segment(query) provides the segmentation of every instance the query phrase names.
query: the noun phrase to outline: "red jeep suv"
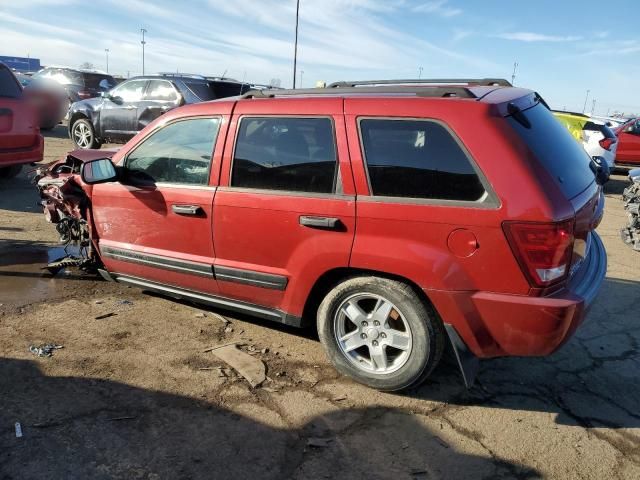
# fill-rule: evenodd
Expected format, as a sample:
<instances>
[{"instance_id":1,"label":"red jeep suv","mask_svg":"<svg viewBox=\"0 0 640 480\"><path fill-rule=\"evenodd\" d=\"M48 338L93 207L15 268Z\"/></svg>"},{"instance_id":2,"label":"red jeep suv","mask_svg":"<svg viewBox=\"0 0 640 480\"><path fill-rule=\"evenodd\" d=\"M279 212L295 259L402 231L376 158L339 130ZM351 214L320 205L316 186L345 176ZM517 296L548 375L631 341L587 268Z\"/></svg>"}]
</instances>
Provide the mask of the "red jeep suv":
<instances>
[{"instance_id":1,"label":"red jeep suv","mask_svg":"<svg viewBox=\"0 0 640 480\"><path fill-rule=\"evenodd\" d=\"M38 179L47 218L57 223L64 239L87 247L88 255L81 263L93 262L105 278L178 297L297 326L314 320L326 353L339 371L379 390L399 390L419 384L433 371L449 338L468 384L472 381L479 357L548 355L562 345L580 325L604 278L607 255L595 230L603 215L602 171L555 119L543 100L532 91L512 87L504 80L468 80L338 83L321 90L253 91L239 97L182 107L161 116L116 153L74 151Z\"/></svg>"},{"instance_id":2,"label":"red jeep suv","mask_svg":"<svg viewBox=\"0 0 640 480\"><path fill-rule=\"evenodd\" d=\"M44 143L40 134L37 115L35 110L24 97L22 86L6 65L0 63L0 179L14 176L20 171L22 164L41 161L43 157Z\"/></svg>"}]
</instances>

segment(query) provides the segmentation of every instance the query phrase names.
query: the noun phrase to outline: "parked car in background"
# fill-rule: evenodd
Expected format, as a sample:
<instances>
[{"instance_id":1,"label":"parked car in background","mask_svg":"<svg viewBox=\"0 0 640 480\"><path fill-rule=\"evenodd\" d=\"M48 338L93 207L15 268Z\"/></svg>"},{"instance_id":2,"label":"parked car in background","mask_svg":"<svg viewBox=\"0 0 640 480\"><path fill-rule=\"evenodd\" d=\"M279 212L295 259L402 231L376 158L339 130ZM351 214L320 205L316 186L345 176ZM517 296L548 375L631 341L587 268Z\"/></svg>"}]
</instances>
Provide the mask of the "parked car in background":
<instances>
[{"instance_id":1,"label":"parked car in background","mask_svg":"<svg viewBox=\"0 0 640 480\"><path fill-rule=\"evenodd\" d=\"M604 122L582 114L570 112L558 111L553 111L555 116L570 132L577 142L581 144L590 157L602 157L611 171L614 167L618 140L616 135L612 129L607 126Z\"/></svg>"},{"instance_id":2,"label":"parked car in background","mask_svg":"<svg viewBox=\"0 0 640 480\"><path fill-rule=\"evenodd\" d=\"M93 264L105 278L168 295L247 313L289 325L315 324L328 357L341 373L380 390L399 390L418 385L435 369L449 337L468 383L473 381L478 357L549 355L565 343L581 324L602 283L606 268L606 252L595 230L604 215L603 172L557 122L539 95L496 79L404 81L399 85L388 82L347 82L321 89L252 91L242 97L185 106L156 119L118 152L75 151L36 177L46 215L56 224L64 242L81 242L90 256L69 261Z\"/></svg>"},{"instance_id":3,"label":"parked car in background","mask_svg":"<svg viewBox=\"0 0 640 480\"><path fill-rule=\"evenodd\" d=\"M135 77L121 83L98 98L73 103L69 112L69 136L78 148L100 148L103 143L124 143L161 115L178 106L232 96L237 96L249 89L248 84L227 79L207 78L198 75L176 74L161 74Z\"/></svg>"},{"instance_id":4,"label":"parked car in background","mask_svg":"<svg viewBox=\"0 0 640 480\"><path fill-rule=\"evenodd\" d=\"M68 109L68 98L65 90L61 85L56 82L33 78L24 74L13 72L21 83L26 98L35 108L38 114L40 128L43 130L50 130L60 123L67 113Z\"/></svg>"},{"instance_id":5,"label":"parked car in background","mask_svg":"<svg viewBox=\"0 0 640 480\"><path fill-rule=\"evenodd\" d=\"M612 129L614 129L628 122L629 120L628 118L616 117L611 117L591 115L590 118L601 121L602 122Z\"/></svg>"},{"instance_id":6,"label":"parked car in background","mask_svg":"<svg viewBox=\"0 0 640 480\"><path fill-rule=\"evenodd\" d=\"M640 166L640 119L632 119L620 127L618 127L615 131L618 136L619 142L615 162L620 165Z\"/></svg>"},{"instance_id":7,"label":"parked car in background","mask_svg":"<svg viewBox=\"0 0 640 480\"><path fill-rule=\"evenodd\" d=\"M33 75L33 79L56 82L64 88L66 92L68 100L67 110L70 104L82 100L96 97L114 87L117 83L112 76L103 72L96 70L77 69L68 67L55 67L51 66L43 69Z\"/></svg>"},{"instance_id":8,"label":"parked car in background","mask_svg":"<svg viewBox=\"0 0 640 480\"><path fill-rule=\"evenodd\" d=\"M43 157L44 142L39 130L35 109L26 101L21 84L8 67L0 62L0 179L15 176L20 170L23 164L41 161Z\"/></svg>"}]
</instances>

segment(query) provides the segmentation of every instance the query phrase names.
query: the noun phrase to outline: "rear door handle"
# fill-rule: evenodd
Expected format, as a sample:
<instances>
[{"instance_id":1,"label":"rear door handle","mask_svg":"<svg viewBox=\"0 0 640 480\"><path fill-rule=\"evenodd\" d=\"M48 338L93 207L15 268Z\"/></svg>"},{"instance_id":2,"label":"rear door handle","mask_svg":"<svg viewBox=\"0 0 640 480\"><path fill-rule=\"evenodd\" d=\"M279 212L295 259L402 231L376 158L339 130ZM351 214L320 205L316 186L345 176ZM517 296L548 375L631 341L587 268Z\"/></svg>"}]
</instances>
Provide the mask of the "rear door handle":
<instances>
[{"instance_id":1,"label":"rear door handle","mask_svg":"<svg viewBox=\"0 0 640 480\"><path fill-rule=\"evenodd\" d=\"M201 206L189 205L177 205L175 204L171 206L173 212L179 215L198 215L203 212Z\"/></svg>"},{"instance_id":2,"label":"rear door handle","mask_svg":"<svg viewBox=\"0 0 640 480\"><path fill-rule=\"evenodd\" d=\"M299 221L300 225L313 228L330 229L336 229L340 227L341 223L339 218L331 217L307 216L300 216Z\"/></svg>"}]
</instances>

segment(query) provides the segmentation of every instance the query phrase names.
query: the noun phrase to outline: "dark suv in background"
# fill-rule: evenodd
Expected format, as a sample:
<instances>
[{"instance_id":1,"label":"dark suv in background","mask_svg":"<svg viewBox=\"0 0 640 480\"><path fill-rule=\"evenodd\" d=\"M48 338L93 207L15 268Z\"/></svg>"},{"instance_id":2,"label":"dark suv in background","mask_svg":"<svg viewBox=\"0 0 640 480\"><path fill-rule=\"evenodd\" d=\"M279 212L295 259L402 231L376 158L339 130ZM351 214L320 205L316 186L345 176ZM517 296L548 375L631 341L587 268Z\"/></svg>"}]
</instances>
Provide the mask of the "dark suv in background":
<instances>
[{"instance_id":1,"label":"dark suv in background","mask_svg":"<svg viewBox=\"0 0 640 480\"><path fill-rule=\"evenodd\" d=\"M251 88L250 84L222 77L207 77L196 75L161 73L160 74L136 77L127 80L98 98L81 101L71 105L69 113L69 135L76 146L83 149L98 149L104 143L124 143L162 114L179 106L244 94Z\"/></svg>"},{"instance_id":2,"label":"dark suv in background","mask_svg":"<svg viewBox=\"0 0 640 480\"><path fill-rule=\"evenodd\" d=\"M36 80L54 82L62 86L66 92L68 98L69 104L82 100L99 96L101 93L109 90L115 86L117 82L113 77L100 71L80 69L76 69L65 67L46 67L35 74L32 78Z\"/></svg>"}]
</instances>

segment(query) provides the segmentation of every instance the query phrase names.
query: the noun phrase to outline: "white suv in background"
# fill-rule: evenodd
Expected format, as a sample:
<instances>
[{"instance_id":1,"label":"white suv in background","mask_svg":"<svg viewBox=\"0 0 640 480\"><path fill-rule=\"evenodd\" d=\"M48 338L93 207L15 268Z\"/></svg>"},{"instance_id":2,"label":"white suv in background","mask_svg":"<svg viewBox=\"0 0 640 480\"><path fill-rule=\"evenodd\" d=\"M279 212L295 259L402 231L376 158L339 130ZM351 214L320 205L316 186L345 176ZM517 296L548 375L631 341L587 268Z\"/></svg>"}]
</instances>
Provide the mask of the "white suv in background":
<instances>
[{"instance_id":1,"label":"white suv in background","mask_svg":"<svg viewBox=\"0 0 640 480\"><path fill-rule=\"evenodd\" d=\"M617 137L613 131L602 121L594 119L590 119L583 127L583 146L587 152L592 157L598 156L604 158L610 169L614 170L614 164L618 142Z\"/></svg>"}]
</instances>

